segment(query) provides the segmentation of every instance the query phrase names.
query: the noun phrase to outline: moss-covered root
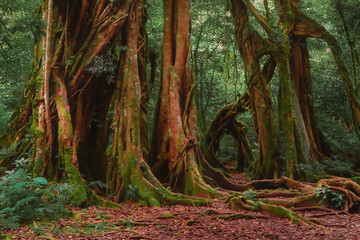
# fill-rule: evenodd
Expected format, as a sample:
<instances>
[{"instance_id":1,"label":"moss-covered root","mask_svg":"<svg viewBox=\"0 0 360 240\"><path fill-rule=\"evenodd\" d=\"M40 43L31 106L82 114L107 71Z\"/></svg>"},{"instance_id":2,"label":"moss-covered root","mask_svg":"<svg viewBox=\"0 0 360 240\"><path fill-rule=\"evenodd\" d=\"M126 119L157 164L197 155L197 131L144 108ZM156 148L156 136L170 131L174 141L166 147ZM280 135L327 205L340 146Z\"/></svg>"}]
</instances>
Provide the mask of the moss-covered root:
<instances>
[{"instance_id":1,"label":"moss-covered root","mask_svg":"<svg viewBox=\"0 0 360 240\"><path fill-rule=\"evenodd\" d=\"M158 207L162 205L169 205L178 204L193 205L195 206L200 205L207 205L211 203L210 199L194 197L180 194L171 192L162 186L155 186L145 179L141 179L141 184L136 184L139 188L137 195L137 201L144 201L150 206L156 206Z\"/></svg>"},{"instance_id":2,"label":"moss-covered root","mask_svg":"<svg viewBox=\"0 0 360 240\"><path fill-rule=\"evenodd\" d=\"M87 202L89 206L91 204L99 207L116 208L120 208L120 205L118 204L105 199L104 199L98 195L92 190L89 189L88 194L89 192L88 200Z\"/></svg>"},{"instance_id":3,"label":"moss-covered root","mask_svg":"<svg viewBox=\"0 0 360 240\"><path fill-rule=\"evenodd\" d=\"M188 170L186 173L187 176L185 180L185 189L184 193L188 195L194 196L198 196L214 198L220 197L224 195L226 193L222 193L216 190L206 183L200 171L200 168L197 163L195 159L190 159L188 162ZM200 161L200 159L197 160Z\"/></svg>"},{"instance_id":4,"label":"moss-covered root","mask_svg":"<svg viewBox=\"0 0 360 240\"><path fill-rule=\"evenodd\" d=\"M248 210L257 211L262 211L277 215L278 216L287 218L293 223L298 223L308 225L312 225L316 224L318 225L322 224L318 221L313 219L309 219L301 216L294 212L282 206L274 205L265 203L261 201L257 201L249 200L247 199L242 196L236 196L238 197L231 198L229 202L230 206L233 210L238 210L236 209L243 208Z\"/></svg>"},{"instance_id":5,"label":"moss-covered root","mask_svg":"<svg viewBox=\"0 0 360 240\"><path fill-rule=\"evenodd\" d=\"M211 203L211 200L204 198L194 197L172 192L165 188L156 178L152 173L149 166L142 160L137 163L137 166L133 168L130 175L130 182L123 182L121 187L120 194L115 201L125 201L134 200L140 202L144 202L150 206L156 206L177 204L194 205L207 205Z\"/></svg>"}]
</instances>

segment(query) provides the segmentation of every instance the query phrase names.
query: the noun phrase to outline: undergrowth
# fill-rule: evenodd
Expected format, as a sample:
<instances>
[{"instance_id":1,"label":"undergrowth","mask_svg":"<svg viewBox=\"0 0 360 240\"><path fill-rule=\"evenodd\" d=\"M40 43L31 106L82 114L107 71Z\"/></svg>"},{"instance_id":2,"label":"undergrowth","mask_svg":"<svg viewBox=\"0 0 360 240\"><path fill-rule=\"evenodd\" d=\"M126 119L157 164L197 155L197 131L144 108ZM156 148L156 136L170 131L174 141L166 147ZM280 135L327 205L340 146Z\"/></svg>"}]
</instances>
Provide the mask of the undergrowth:
<instances>
[{"instance_id":1,"label":"undergrowth","mask_svg":"<svg viewBox=\"0 0 360 240\"><path fill-rule=\"evenodd\" d=\"M329 205L341 210L343 209L345 204L346 199L345 194L332 191L328 188L327 187L319 188L319 187L315 189L315 192L316 196L321 198L321 199L319 203L322 204Z\"/></svg>"},{"instance_id":2,"label":"undergrowth","mask_svg":"<svg viewBox=\"0 0 360 240\"><path fill-rule=\"evenodd\" d=\"M69 192L69 184L50 184L45 178L41 177L32 178L26 169L28 160L22 159L16 161L15 168L10 171L6 171L0 179L0 229L17 229L22 224L31 222L35 220L53 221L67 216L71 213L66 209L65 204L69 202L69 197L67 193Z\"/></svg>"},{"instance_id":3,"label":"undergrowth","mask_svg":"<svg viewBox=\"0 0 360 240\"><path fill-rule=\"evenodd\" d=\"M352 169L354 168L354 163L342 160L335 156L333 156L332 159L324 159L320 162L313 162L306 164L297 164L297 169L301 174L303 182L304 181L316 182L322 178L326 178L330 175L332 175L349 178L358 176L358 173Z\"/></svg>"}]
</instances>

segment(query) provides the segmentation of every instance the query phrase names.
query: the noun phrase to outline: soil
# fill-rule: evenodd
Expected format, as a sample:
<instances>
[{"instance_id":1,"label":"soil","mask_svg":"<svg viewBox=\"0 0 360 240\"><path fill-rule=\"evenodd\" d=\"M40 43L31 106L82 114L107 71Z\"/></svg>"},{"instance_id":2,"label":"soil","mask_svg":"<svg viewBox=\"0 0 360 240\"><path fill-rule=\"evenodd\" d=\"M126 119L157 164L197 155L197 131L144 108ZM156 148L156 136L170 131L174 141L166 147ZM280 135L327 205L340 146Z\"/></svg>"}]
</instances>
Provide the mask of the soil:
<instances>
[{"instance_id":1,"label":"soil","mask_svg":"<svg viewBox=\"0 0 360 240\"><path fill-rule=\"evenodd\" d=\"M2 232L12 239L153 239L259 239L263 240L274 239L360 239L360 214L332 215L316 218L324 224L309 226L291 223L287 218L282 218L259 212L252 212L244 210L236 211L230 210L225 199L214 201L210 206L189 206L177 205L158 208L152 208L133 203L121 204L119 209L113 209L92 207L84 209L71 209L75 213L73 217L53 223L36 222L16 230ZM324 212L308 211L299 213L307 217ZM235 174L234 179L243 181L245 177ZM239 214L243 214L242 218L236 219Z\"/></svg>"}]
</instances>

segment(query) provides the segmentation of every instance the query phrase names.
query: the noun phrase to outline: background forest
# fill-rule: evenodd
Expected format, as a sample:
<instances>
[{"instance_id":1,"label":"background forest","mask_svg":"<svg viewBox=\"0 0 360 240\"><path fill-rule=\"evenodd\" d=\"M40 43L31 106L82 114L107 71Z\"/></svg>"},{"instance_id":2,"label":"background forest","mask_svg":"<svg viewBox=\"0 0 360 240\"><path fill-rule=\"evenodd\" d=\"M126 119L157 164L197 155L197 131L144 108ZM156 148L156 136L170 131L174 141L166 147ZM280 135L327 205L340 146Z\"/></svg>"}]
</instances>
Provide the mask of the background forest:
<instances>
[{"instance_id":1,"label":"background forest","mask_svg":"<svg viewBox=\"0 0 360 240\"><path fill-rule=\"evenodd\" d=\"M104 204L103 195L115 202L138 200L155 207L164 203L207 204L207 199L222 196L221 189L247 192L243 196L232 194L231 207L241 206L251 210L268 210L268 202L254 200L252 189L275 188L294 183L292 179L319 183L308 191L298 190L308 198L335 201L331 207L348 210L359 200L360 188L351 186L355 193L344 200L348 186L322 179L333 175L359 181L360 159L359 99L360 93L360 21L357 16L360 6L356 0L287 1L292 11L312 23L309 19L314 19L327 29L319 28L309 33L296 26L304 23L296 18L292 35L286 29L289 18L283 16L276 1L191 0L189 22L183 21L188 13L174 13L173 1L187 10L186 1L139 0L135 1L90 1L96 8L79 3L33 0L2 0L0 5L0 155L3 178L0 188L4 196L20 188L30 191L19 205L13 206L10 201L1 203L2 227L13 227L22 222L42 217L51 218L49 212L59 211L59 217L68 215L62 203L84 206L89 202ZM285 74L280 52L284 50L281 37L283 33L287 33L289 52L291 47L293 57L299 49L306 66L301 71L310 70L310 81L299 90L299 98L286 94L297 90L284 83L284 75L296 80L296 58ZM179 107L168 103L175 96L167 93L167 89L179 88L181 116L171 118L167 110ZM181 119L183 125L177 143L172 142L173 127L170 122L175 119ZM231 184L228 178L232 172L244 172L249 182ZM38 213L27 219L18 210L30 201ZM254 57L247 46L265 46L260 58ZM314 119L296 115L305 106L313 109ZM328 32L333 35L344 52L338 59L338 53ZM189 35L179 40L178 32L189 25ZM179 86L167 86L167 76L173 80L181 79ZM309 223L314 221L291 215L292 220ZM267 44L279 47L279 52L266 51ZM350 71L347 79L343 74L339 61ZM184 43L182 54L179 58L177 42ZM253 80L260 74L267 87ZM244 30L243 22L250 24L252 28ZM61 192L59 200L55 200L54 193ZM25 118L18 117L31 108ZM316 145L311 140L310 132L314 134ZM172 39L171 48L167 44L166 39ZM261 70L253 69L251 60ZM233 117L232 126L225 121ZM43 189L35 194L31 189ZM287 129L293 138L288 140ZM138 105L138 110L127 111ZM182 68L175 65L183 61ZM166 59L175 60L171 65ZM347 97L355 96L353 102ZM166 31L169 24L172 30Z\"/></svg>"}]
</instances>

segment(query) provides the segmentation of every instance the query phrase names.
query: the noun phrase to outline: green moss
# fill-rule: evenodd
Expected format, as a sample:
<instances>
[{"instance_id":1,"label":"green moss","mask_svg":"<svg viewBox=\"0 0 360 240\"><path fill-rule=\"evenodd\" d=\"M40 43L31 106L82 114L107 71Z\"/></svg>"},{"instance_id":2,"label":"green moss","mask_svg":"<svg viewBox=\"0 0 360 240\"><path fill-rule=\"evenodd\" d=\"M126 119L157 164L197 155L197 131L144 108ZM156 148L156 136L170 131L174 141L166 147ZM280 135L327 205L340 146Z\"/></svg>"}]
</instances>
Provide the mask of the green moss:
<instances>
[{"instance_id":1,"label":"green moss","mask_svg":"<svg viewBox=\"0 0 360 240\"><path fill-rule=\"evenodd\" d=\"M35 137L41 136L45 134L45 130L39 127L33 126L31 130L32 135Z\"/></svg>"},{"instance_id":2,"label":"green moss","mask_svg":"<svg viewBox=\"0 0 360 240\"><path fill-rule=\"evenodd\" d=\"M175 219L176 217L176 216L169 212L164 212L161 216L161 218L168 219Z\"/></svg>"},{"instance_id":3,"label":"green moss","mask_svg":"<svg viewBox=\"0 0 360 240\"><path fill-rule=\"evenodd\" d=\"M63 159L65 166L65 170L71 187L70 194L71 201L74 206L80 206L84 204L88 200L88 196L87 191L88 189L79 171L72 163L72 158L73 148L71 147L60 146L60 150L59 152L61 159Z\"/></svg>"}]
</instances>

